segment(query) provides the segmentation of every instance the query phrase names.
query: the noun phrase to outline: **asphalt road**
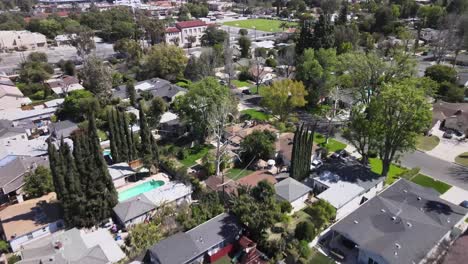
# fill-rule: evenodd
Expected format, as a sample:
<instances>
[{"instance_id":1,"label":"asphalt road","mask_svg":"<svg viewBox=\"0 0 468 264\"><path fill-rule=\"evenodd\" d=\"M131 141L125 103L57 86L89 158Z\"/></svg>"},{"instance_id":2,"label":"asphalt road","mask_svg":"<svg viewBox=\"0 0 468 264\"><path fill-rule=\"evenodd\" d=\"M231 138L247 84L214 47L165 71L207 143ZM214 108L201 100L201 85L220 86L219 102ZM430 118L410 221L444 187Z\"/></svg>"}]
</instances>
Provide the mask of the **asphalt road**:
<instances>
[{"instance_id":1,"label":"asphalt road","mask_svg":"<svg viewBox=\"0 0 468 264\"><path fill-rule=\"evenodd\" d=\"M20 63L25 60L29 53L34 51L26 51L24 52L0 53L0 72L10 72L19 67ZM35 51L43 52L47 54L49 63L56 63L62 59L66 60L74 58L77 56L75 48L71 46L62 46L58 47L50 47L46 49L39 49ZM95 54L101 58L105 58L113 54L114 54L113 45L108 43L96 43L96 47Z\"/></svg>"},{"instance_id":2,"label":"asphalt road","mask_svg":"<svg viewBox=\"0 0 468 264\"><path fill-rule=\"evenodd\" d=\"M421 173L432 177L436 179L444 181L452 185L454 185L466 190L468 190L468 167L461 166L454 163L448 162L429 155L423 152L417 151L411 153L407 153L403 155L400 159L402 166L412 168L417 167L421 168Z\"/></svg>"}]
</instances>

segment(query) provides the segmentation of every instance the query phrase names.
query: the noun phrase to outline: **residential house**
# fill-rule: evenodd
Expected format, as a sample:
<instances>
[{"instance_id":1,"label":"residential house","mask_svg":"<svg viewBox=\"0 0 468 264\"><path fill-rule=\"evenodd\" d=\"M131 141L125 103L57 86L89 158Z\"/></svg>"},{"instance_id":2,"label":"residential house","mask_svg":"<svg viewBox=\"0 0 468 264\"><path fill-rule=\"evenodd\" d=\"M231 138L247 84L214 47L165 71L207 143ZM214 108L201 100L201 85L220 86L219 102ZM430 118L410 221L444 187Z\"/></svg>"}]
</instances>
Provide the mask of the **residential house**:
<instances>
[{"instance_id":1,"label":"residential house","mask_svg":"<svg viewBox=\"0 0 468 264\"><path fill-rule=\"evenodd\" d=\"M51 136L56 139L59 140L62 138L66 138L70 137L75 130L79 129L78 124L73 122L69 120L62 120L64 121L60 121L48 124L48 129L50 133Z\"/></svg>"},{"instance_id":2,"label":"residential house","mask_svg":"<svg viewBox=\"0 0 468 264\"><path fill-rule=\"evenodd\" d=\"M123 226L128 227L141 223L151 218L159 207L164 205L171 206L177 206L186 203L191 203L192 188L182 183L168 182L161 186L128 199L121 200L113 209L115 215L117 219L117 222ZM125 191L124 189L119 195Z\"/></svg>"},{"instance_id":3,"label":"residential house","mask_svg":"<svg viewBox=\"0 0 468 264\"><path fill-rule=\"evenodd\" d=\"M456 239L463 231L468 210L439 198L439 193L433 189L424 187L404 179L400 179L382 192L362 205L356 210L330 227L330 231L323 235L318 242L320 246L334 256L340 259L346 259L347 263L411 264L418 263L433 263L428 260L439 255L438 249L440 245Z\"/></svg>"},{"instance_id":4,"label":"residential house","mask_svg":"<svg viewBox=\"0 0 468 264\"><path fill-rule=\"evenodd\" d=\"M289 177L279 182L274 185L276 193L278 200L282 201L286 201L290 203L292 207L292 212L298 211L306 207L306 201L311 193L312 189L306 185L294 179L294 178Z\"/></svg>"},{"instance_id":5,"label":"residential house","mask_svg":"<svg viewBox=\"0 0 468 264\"><path fill-rule=\"evenodd\" d=\"M384 177L373 172L367 167L352 158L345 160L339 159L332 159L324 164L324 165L311 174L312 175L303 182L312 188L317 198L329 202L336 210L336 219L340 219L357 209L361 204L375 196L383 188L385 177Z\"/></svg>"},{"instance_id":6,"label":"residential house","mask_svg":"<svg viewBox=\"0 0 468 264\"><path fill-rule=\"evenodd\" d=\"M464 231L466 232L458 238L448 250L447 254L446 255L443 260L442 264L452 264L465 263L468 258L468 231Z\"/></svg>"},{"instance_id":7,"label":"residential house","mask_svg":"<svg viewBox=\"0 0 468 264\"><path fill-rule=\"evenodd\" d=\"M159 128L157 132L161 137L172 138L176 138L183 135L187 130L187 126L182 123L177 114L170 112L166 112L161 116Z\"/></svg>"},{"instance_id":8,"label":"residential house","mask_svg":"<svg viewBox=\"0 0 468 264\"><path fill-rule=\"evenodd\" d=\"M16 201L20 203L23 202L23 193L21 189L24 184L24 177L27 173L32 172L39 166L42 166L48 168L49 166L49 162L48 157L40 157L18 156L7 156L0 160L0 203L12 202Z\"/></svg>"},{"instance_id":9,"label":"residential house","mask_svg":"<svg viewBox=\"0 0 468 264\"><path fill-rule=\"evenodd\" d=\"M28 104L32 102L29 98L25 97L21 91L15 86L0 84L0 110L11 109L17 109L21 108L21 106Z\"/></svg>"},{"instance_id":10,"label":"residential house","mask_svg":"<svg viewBox=\"0 0 468 264\"><path fill-rule=\"evenodd\" d=\"M47 154L47 140L48 136L40 136L29 140L9 141L4 144L5 145L0 145L0 159L10 155L15 156L29 156L36 157L43 156Z\"/></svg>"},{"instance_id":11,"label":"residential house","mask_svg":"<svg viewBox=\"0 0 468 264\"><path fill-rule=\"evenodd\" d=\"M56 199L56 193L48 193L50 194L34 199L28 200L22 203L9 206L0 211L0 222L3 233L3 239L9 243L12 250L17 252L21 247L39 239L43 238L64 228L64 224L60 214L60 206Z\"/></svg>"},{"instance_id":12,"label":"residential house","mask_svg":"<svg viewBox=\"0 0 468 264\"><path fill-rule=\"evenodd\" d=\"M17 264L33 264L56 263L82 263L105 264L116 263L125 258L125 254L111 235L107 229L99 229L95 231L88 232L74 228L65 232L56 233L52 235L34 242L26 246L21 250L19 255L21 259Z\"/></svg>"},{"instance_id":13,"label":"residential house","mask_svg":"<svg viewBox=\"0 0 468 264\"><path fill-rule=\"evenodd\" d=\"M33 50L39 48L47 48L47 42L46 38L43 34L26 31L0 31L0 51L27 50Z\"/></svg>"},{"instance_id":14,"label":"residential house","mask_svg":"<svg viewBox=\"0 0 468 264\"><path fill-rule=\"evenodd\" d=\"M0 145L4 145L8 144L12 142L21 141L27 141L28 137L26 129L21 127L15 127L11 121L9 120L2 119L1 121L0 119Z\"/></svg>"},{"instance_id":15,"label":"residential house","mask_svg":"<svg viewBox=\"0 0 468 264\"><path fill-rule=\"evenodd\" d=\"M84 88L79 82L79 81L76 77L72 76L65 75L57 78L53 78L45 81L45 83L56 95L61 96L65 96L69 93L73 91L79 90L83 90Z\"/></svg>"},{"instance_id":16,"label":"residential house","mask_svg":"<svg viewBox=\"0 0 468 264\"><path fill-rule=\"evenodd\" d=\"M115 187L117 188L123 186L127 183L128 177L134 176L136 173L129 164L125 162L120 162L122 163L118 163L108 166L108 170L113 182Z\"/></svg>"},{"instance_id":17,"label":"residential house","mask_svg":"<svg viewBox=\"0 0 468 264\"><path fill-rule=\"evenodd\" d=\"M237 124L227 127L223 136L225 140L227 140L233 148L238 148L242 140L256 130L261 131L267 130L278 134L278 130L274 127L268 124L257 124L247 121L243 124Z\"/></svg>"},{"instance_id":18,"label":"residential house","mask_svg":"<svg viewBox=\"0 0 468 264\"><path fill-rule=\"evenodd\" d=\"M185 21L177 22L174 27L170 27L166 28L165 41L169 44L173 44L182 47L197 46L201 45L201 38L205 32L208 25L203 21L199 20L193 20L191 21ZM195 42L191 43L189 41L189 37L195 37Z\"/></svg>"},{"instance_id":19,"label":"residential house","mask_svg":"<svg viewBox=\"0 0 468 264\"><path fill-rule=\"evenodd\" d=\"M433 126L438 124L440 129L448 129L455 130L466 135L468 134L468 103L449 103L440 101L433 104Z\"/></svg>"},{"instance_id":20,"label":"residential house","mask_svg":"<svg viewBox=\"0 0 468 264\"><path fill-rule=\"evenodd\" d=\"M229 213L223 213L184 233L180 232L173 235L159 242L147 250L146 254L144 258L144 263L165 264L205 263L212 263L233 251L235 243L239 240L243 229L237 218Z\"/></svg>"},{"instance_id":21,"label":"residential house","mask_svg":"<svg viewBox=\"0 0 468 264\"><path fill-rule=\"evenodd\" d=\"M139 82L135 84L135 90L137 91L138 97L141 97L141 93L144 92L150 93L153 97L159 97L165 100L166 102L171 103L177 96L184 95L187 91L187 90L178 86L173 84L166 80L158 78L154 78L152 79L146 80ZM113 92L113 96L122 99L128 99L129 97L126 90L126 85L122 85L115 88Z\"/></svg>"}]
</instances>

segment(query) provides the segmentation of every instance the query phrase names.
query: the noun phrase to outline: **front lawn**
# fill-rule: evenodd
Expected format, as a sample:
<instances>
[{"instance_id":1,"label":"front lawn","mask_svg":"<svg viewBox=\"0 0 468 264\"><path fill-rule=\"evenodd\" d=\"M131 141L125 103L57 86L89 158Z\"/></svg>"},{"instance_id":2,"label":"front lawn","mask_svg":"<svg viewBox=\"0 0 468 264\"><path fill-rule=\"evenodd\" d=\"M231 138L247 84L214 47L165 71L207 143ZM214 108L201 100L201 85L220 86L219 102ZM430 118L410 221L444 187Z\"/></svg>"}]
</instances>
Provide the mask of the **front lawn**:
<instances>
[{"instance_id":1,"label":"front lawn","mask_svg":"<svg viewBox=\"0 0 468 264\"><path fill-rule=\"evenodd\" d=\"M322 147L324 147L330 152L336 152L334 151L345 149L347 145L330 137L328 141L328 144L325 145L326 137L323 135L318 133L314 133L314 143Z\"/></svg>"},{"instance_id":2,"label":"front lawn","mask_svg":"<svg viewBox=\"0 0 468 264\"><path fill-rule=\"evenodd\" d=\"M231 83L232 84L236 86L237 88L246 87L251 87L252 85L252 83L245 81L236 80L232 80Z\"/></svg>"},{"instance_id":3,"label":"front lawn","mask_svg":"<svg viewBox=\"0 0 468 264\"><path fill-rule=\"evenodd\" d=\"M400 174L406 171L405 170L405 169L397 165L393 164L392 164L387 175L386 182L387 185L391 184L398 179ZM380 159L376 158L370 158L369 161L371 167L371 171L375 173L380 174L382 173L382 162Z\"/></svg>"},{"instance_id":4,"label":"front lawn","mask_svg":"<svg viewBox=\"0 0 468 264\"><path fill-rule=\"evenodd\" d=\"M264 85L260 85L258 90L258 94L262 95L263 94L266 92L268 92L268 86ZM253 94L257 94L257 88L255 84L253 84L250 88L250 92Z\"/></svg>"},{"instance_id":5,"label":"front lawn","mask_svg":"<svg viewBox=\"0 0 468 264\"><path fill-rule=\"evenodd\" d=\"M280 26L284 21L277 20L261 19L246 19L248 20L231 21L222 23L225 25L242 28L250 29L250 30L254 29L262 31L273 32L283 32L286 28L283 30ZM297 23L291 23L291 22L287 24L291 27L293 27L297 25Z\"/></svg>"},{"instance_id":6,"label":"front lawn","mask_svg":"<svg viewBox=\"0 0 468 264\"><path fill-rule=\"evenodd\" d=\"M461 154L455 158L455 162L459 164L464 166L468 166L468 152L465 152Z\"/></svg>"},{"instance_id":7,"label":"front lawn","mask_svg":"<svg viewBox=\"0 0 468 264\"><path fill-rule=\"evenodd\" d=\"M334 264L335 262L330 258L324 255L314 248L311 249L312 253L308 263L319 264Z\"/></svg>"},{"instance_id":8,"label":"front lawn","mask_svg":"<svg viewBox=\"0 0 468 264\"><path fill-rule=\"evenodd\" d=\"M246 169L245 170L238 168L231 168L233 169L229 169L225 175L226 176L231 179L233 180L237 180L249 175L253 173L254 171Z\"/></svg>"},{"instance_id":9,"label":"front lawn","mask_svg":"<svg viewBox=\"0 0 468 264\"><path fill-rule=\"evenodd\" d=\"M432 188L434 189L441 194L445 193L448 189L449 190L452 186L443 182L439 181L427 176L422 174L418 174L418 175L411 179L411 181L419 185L426 187Z\"/></svg>"},{"instance_id":10,"label":"front lawn","mask_svg":"<svg viewBox=\"0 0 468 264\"><path fill-rule=\"evenodd\" d=\"M251 119L261 121L268 121L271 117L270 115L264 112L258 110L252 109L248 109L241 111L242 116L243 115L248 115L250 120Z\"/></svg>"},{"instance_id":11,"label":"front lawn","mask_svg":"<svg viewBox=\"0 0 468 264\"><path fill-rule=\"evenodd\" d=\"M417 138L417 143L416 145L417 149L424 151L429 151L433 149L439 144L440 140L437 136L424 136L422 135Z\"/></svg>"},{"instance_id":12,"label":"front lawn","mask_svg":"<svg viewBox=\"0 0 468 264\"><path fill-rule=\"evenodd\" d=\"M190 167L196 164L196 161L200 159L208 153L211 148L212 150L213 146L211 145L204 145L200 146L196 146L187 150L187 154L185 158L179 161L185 166Z\"/></svg>"}]
</instances>

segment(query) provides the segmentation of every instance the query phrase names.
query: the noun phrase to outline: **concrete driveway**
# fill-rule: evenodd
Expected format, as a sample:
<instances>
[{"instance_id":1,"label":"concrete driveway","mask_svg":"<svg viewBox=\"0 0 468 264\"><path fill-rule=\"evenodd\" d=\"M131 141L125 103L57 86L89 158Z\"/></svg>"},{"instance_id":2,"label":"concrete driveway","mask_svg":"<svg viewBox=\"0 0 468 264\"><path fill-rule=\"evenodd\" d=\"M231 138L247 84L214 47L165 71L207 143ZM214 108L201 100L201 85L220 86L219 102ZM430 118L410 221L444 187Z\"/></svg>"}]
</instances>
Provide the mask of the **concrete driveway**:
<instances>
[{"instance_id":1,"label":"concrete driveway","mask_svg":"<svg viewBox=\"0 0 468 264\"><path fill-rule=\"evenodd\" d=\"M443 138L444 132L436 128L432 129L432 135L437 136L440 140L439 144L435 148L431 150L426 152L427 154L446 161L454 162L456 157L461 154L468 151L468 141L460 141L456 139L449 139Z\"/></svg>"},{"instance_id":2,"label":"concrete driveway","mask_svg":"<svg viewBox=\"0 0 468 264\"><path fill-rule=\"evenodd\" d=\"M454 186L451 188L446 192L439 197L454 204L458 205L462 202L466 200L468 200L468 191L455 186Z\"/></svg>"}]
</instances>

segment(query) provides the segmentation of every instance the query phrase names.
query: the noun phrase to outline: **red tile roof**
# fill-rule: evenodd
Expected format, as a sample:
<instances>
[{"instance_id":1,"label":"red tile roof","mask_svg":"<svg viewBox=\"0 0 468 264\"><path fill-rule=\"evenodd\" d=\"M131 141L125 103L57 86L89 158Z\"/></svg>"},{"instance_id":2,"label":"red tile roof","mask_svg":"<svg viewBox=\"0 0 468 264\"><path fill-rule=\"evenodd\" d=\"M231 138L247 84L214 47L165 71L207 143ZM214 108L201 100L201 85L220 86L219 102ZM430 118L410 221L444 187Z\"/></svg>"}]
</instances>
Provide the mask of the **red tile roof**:
<instances>
[{"instance_id":1,"label":"red tile roof","mask_svg":"<svg viewBox=\"0 0 468 264\"><path fill-rule=\"evenodd\" d=\"M180 29L186 28L197 27L205 26L207 25L204 21L198 20L193 20L191 21L184 21L176 23L176 27Z\"/></svg>"},{"instance_id":2,"label":"red tile roof","mask_svg":"<svg viewBox=\"0 0 468 264\"><path fill-rule=\"evenodd\" d=\"M166 28L166 33L177 33L181 31L177 28L175 27L174 27L170 27Z\"/></svg>"}]
</instances>

